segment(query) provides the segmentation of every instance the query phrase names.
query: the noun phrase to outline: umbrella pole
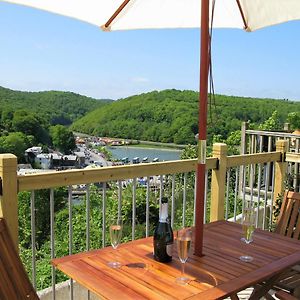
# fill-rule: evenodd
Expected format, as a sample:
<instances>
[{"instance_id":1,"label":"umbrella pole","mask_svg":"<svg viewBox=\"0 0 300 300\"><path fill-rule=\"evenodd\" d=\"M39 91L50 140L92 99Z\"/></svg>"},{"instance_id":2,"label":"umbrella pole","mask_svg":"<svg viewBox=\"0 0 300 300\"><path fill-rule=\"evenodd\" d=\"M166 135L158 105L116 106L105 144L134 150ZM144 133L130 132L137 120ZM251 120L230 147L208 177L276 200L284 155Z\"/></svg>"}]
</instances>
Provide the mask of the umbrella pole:
<instances>
[{"instance_id":1,"label":"umbrella pole","mask_svg":"<svg viewBox=\"0 0 300 300\"><path fill-rule=\"evenodd\" d=\"M197 170L196 199L196 207L195 212L196 216L195 221L195 255L199 256L203 256L203 234L204 208L205 186L206 155L206 146L207 124L207 109L208 87L209 58L209 0L201 0L201 45L200 68L200 82L199 105L199 121L198 125L199 129L198 142L198 157Z\"/></svg>"}]
</instances>

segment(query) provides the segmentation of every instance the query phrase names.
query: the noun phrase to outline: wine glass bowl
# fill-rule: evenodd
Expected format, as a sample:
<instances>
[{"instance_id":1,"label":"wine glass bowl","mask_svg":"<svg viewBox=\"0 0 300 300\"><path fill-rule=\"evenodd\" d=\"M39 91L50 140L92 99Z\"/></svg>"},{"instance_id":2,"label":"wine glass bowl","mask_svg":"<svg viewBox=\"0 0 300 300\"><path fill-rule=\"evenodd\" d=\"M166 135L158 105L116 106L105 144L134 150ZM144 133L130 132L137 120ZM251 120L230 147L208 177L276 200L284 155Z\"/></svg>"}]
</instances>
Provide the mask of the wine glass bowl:
<instances>
[{"instance_id":1,"label":"wine glass bowl","mask_svg":"<svg viewBox=\"0 0 300 300\"><path fill-rule=\"evenodd\" d=\"M242 219L242 231L243 235L241 239L241 241L247 244L247 245L253 242L253 233L255 229L255 219L254 208L252 207L248 207L244 209L244 211ZM245 262L249 262L253 261L253 257L252 257L248 255L242 255L241 257L240 255L240 260Z\"/></svg>"},{"instance_id":2,"label":"wine glass bowl","mask_svg":"<svg viewBox=\"0 0 300 300\"><path fill-rule=\"evenodd\" d=\"M181 276L177 278L176 279L176 283L183 285L186 285L190 280L189 278L185 276L185 264L188 258L191 245L192 237L192 233L191 229L189 229L183 228L185 229L178 230L176 234L176 241L178 256L181 263L181 268L182 266L181 272Z\"/></svg>"},{"instance_id":3,"label":"wine glass bowl","mask_svg":"<svg viewBox=\"0 0 300 300\"><path fill-rule=\"evenodd\" d=\"M112 220L110 227L110 239L114 254L116 254L116 252L117 248L121 241L122 235L123 225L122 218L119 218ZM108 265L113 268L119 268L121 267L121 263L117 261L111 261L113 262L109 262Z\"/></svg>"}]
</instances>

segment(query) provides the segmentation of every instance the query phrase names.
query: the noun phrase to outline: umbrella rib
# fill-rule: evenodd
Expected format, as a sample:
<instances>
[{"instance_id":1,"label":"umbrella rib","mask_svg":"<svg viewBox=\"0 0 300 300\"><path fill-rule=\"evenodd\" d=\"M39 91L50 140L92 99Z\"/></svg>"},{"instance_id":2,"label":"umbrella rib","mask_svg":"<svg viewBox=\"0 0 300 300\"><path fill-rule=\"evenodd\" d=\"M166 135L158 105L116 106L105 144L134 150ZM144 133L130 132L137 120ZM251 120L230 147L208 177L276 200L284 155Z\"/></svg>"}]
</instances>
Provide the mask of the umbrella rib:
<instances>
[{"instance_id":1,"label":"umbrella rib","mask_svg":"<svg viewBox=\"0 0 300 300\"><path fill-rule=\"evenodd\" d=\"M244 13L239 0L236 0L241 16L243 20L244 25L244 29L247 30L248 28L248 27L245 17Z\"/></svg>"},{"instance_id":2,"label":"umbrella rib","mask_svg":"<svg viewBox=\"0 0 300 300\"><path fill-rule=\"evenodd\" d=\"M106 31L114 20L120 13L130 1L131 0L125 0L114 13L106 23L101 27L105 30L106 28Z\"/></svg>"}]
</instances>

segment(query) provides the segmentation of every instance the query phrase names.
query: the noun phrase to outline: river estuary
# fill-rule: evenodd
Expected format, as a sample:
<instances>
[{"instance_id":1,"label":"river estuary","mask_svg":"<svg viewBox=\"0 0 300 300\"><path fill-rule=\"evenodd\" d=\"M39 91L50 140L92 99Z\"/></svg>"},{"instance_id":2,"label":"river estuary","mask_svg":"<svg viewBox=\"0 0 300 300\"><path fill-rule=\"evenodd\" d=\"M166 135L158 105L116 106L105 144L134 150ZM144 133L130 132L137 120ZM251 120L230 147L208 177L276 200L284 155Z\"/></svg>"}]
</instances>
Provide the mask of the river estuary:
<instances>
[{"instance_id":1,"label":"river estuary","mask_svg":"<svg viewBox=\"0 0 300 300\"><path fill-rule=\"evenodd\" d=\"M143 158L148 157L149 162L151 162L154 158L158 158L160 162L161 161L165 161L176 160L180 159L180 155L182 151L183 150L171 149L149 148L142 148L126 146L119 146L115 147L109 147L107 148L112 154L115 159L119 159L120 160L125 157L128 157L129 161L132 162L133 158L138 157L142 161Z\"/></svg>"}]
</instances>

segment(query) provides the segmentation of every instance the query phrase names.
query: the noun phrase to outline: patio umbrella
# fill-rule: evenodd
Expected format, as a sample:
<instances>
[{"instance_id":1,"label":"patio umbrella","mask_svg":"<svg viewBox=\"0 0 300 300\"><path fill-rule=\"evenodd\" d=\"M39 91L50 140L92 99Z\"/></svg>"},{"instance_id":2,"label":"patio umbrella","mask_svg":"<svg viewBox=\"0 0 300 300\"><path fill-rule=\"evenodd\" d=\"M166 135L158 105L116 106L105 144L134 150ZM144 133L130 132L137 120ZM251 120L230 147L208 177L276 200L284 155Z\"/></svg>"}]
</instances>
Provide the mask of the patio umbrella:
<instances>
[{"instance_id":1,"label":"patio umbrella","mask_svg":"<svg viewBox=\"0 0 300 300\"><path fill-rule=\"evenodd\" d=\"M209 32L209 24L213 17L213 28L240 28L250 32L265 27L293 20L300 19L300 0L225 0L219 1L211 0L88 0L6 0L4 1L29 6L71 17L96 25L107 31L116 30L147 29L172 28L201 28L201 42L199 110L199 132L196 197L195 254L202 256L203 232L204 194L205 183L206 137L207 105L210 41Z\"/></svg>"}]
</instances>

